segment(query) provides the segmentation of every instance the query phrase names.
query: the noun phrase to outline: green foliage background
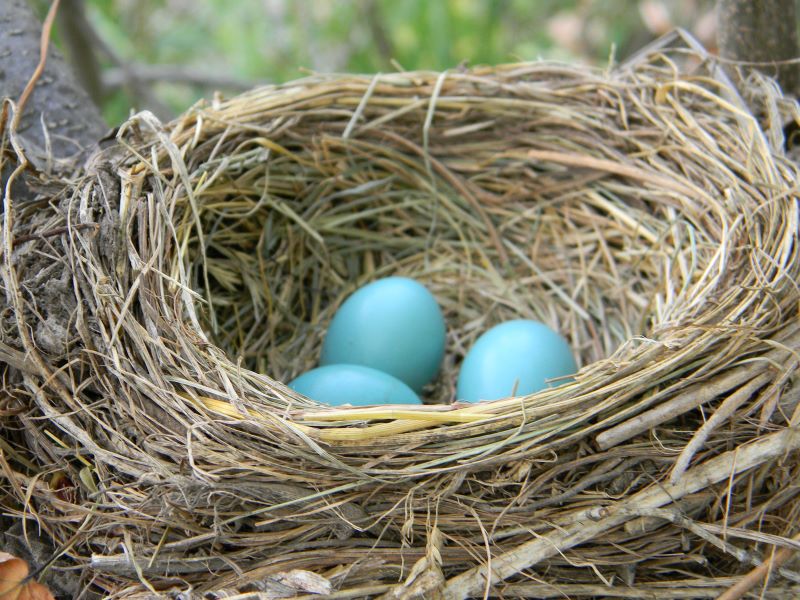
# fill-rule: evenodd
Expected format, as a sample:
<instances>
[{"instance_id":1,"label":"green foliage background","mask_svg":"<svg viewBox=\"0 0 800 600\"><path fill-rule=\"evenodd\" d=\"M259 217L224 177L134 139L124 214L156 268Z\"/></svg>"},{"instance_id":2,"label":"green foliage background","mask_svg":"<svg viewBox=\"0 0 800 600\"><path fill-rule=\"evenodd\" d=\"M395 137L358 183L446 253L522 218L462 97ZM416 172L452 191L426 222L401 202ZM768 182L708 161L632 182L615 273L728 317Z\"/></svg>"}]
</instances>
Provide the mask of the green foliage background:
<instances>
[{"instance_id":1,"label":"green foliage background","mask_svg":"<svg viewBox=\"0 0 800 600\"><path fill-rule=\"evenodd\" d=\"M656 36L645 27L641 5L658 5L666 10L672 24L690 29L712 9L712 0L675 0L650 3L630 0L581 1L537 0L85 0L85 9L89 22L110 47L131 64L177 64L189 70L229 75L256 82L282 82L302 76L309 71L384 72L399 68L443 70L463 63L484 64L536 59L541 57L605 63L612 54L622 58ZM199 97L211 95L210 88L162 81L154 84L154 93L177 114ZM118 123L143 102L123 87L106 93L101 101L108 123ZM42 11L50 3L38 0ZM65 3L61 10L69 10L70 3ZM110 66L101 58L103 68Z\"/></svg>"}]
</instances>

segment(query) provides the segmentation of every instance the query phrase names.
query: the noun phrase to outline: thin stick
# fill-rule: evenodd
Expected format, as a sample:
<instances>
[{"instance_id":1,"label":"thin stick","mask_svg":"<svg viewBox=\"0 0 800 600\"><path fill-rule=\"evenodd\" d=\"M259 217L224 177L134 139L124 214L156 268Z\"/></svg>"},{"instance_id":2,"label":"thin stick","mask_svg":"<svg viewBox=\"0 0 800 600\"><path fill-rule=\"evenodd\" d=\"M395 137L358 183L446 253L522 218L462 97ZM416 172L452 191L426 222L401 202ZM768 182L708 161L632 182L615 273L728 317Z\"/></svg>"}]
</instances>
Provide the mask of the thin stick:
<instances>
[{"instance_id":1,"label":"thin stick","mask_svg":"<svg viewBox=\"0 0 800 600\"><path fill-rule=\"evenodd\" d=\"M43 26L40 43L40 59L30 79L26 85L17 103L17 110L14 116L12 131L15 131L20 120L26 103L45 67L47 59L47 52L49 45L51 30L60 4L60 0L53 0L44 21Z\"/></svg>"},{"instance_id":2,"label":"thin stick","mask_svg":"<svg viewBox=\"0 0 800 600\"><path fill-rule=\"evenodd\" d=\"M723 593L718 596L717 600L737 600L745 596L751 589L768 576L772 570L780 567L784 564L791 558L795 551L793 548L786 547L782 547L771 555L770 558L747 573L743 578ZM794 540L800 540L800 533L791 538Z\"/></svg>"},{"instance_id":3,"label":"thin stick","mask_svg":"<svg viewBox=\"0 0 800 600\"><path fill-rule=\"evenodd\" d=\"M586 510L575 516L575 524L528 542L496 558L494 569L490 575L482 564L450 579L445 589L445 598L452 600L467 598L480 592L487 577L491 577L492 583L500 582L556 554L590 540L607 531L633 518L637 510L656 508L678 500L688 494L696 492L727 478L733 469L739 473L782 455L800 448L800 433L791 429L786 429L777 433L766 436L747 446L723 454L685 473L677 484L653 485L615 506Z\"/></svg>"},{"instance_id":4,"label":"thin stick","mask_svg":"<svg viewBox=\"0 0 800 600\"><path fill-rule=\"evenodd\" d=\"M711 380L691 385L677 396L653 408L598 434L595 441L601 449L606 450L658 425L687 412L721 395L753 378L760 377L760 372L769 367L770 361L780 365L791 350L777 349L766 354L764 359L757 362L751 362L729 370ZM782 342L789 348L794 348L800 341L800 334L795 329L788 338Z\"/></svg>"},{"instance_id":5,"label":"thin stick","mask_svg":"<svg viewBox=\"0 0 800 600\"><path fill-rule=\"evenodd\" d=\"M753 363L727 372L708 382L699 383L691 386L682 393L648 411L638 415L597 435L596 440L598 447L602 450L606 450L618 445L634 437L639 434L704 404L746 381L766 365Z\"/></svg>"},{"instance_id":6,"label":"thin stick","mask_svg":"<svg viewBox=\"0 0 800 600\"><path fill-rule=\"evenodd\" d=\"M763 373L738 389L728 397L695 433L686 445L676 461L670 479L671 484L677 482L688 467L695 454L703 445L715 429L734 413L742 404L750 398L752 394L773 378L771 373Z\"/></svg>"}]
</instances>

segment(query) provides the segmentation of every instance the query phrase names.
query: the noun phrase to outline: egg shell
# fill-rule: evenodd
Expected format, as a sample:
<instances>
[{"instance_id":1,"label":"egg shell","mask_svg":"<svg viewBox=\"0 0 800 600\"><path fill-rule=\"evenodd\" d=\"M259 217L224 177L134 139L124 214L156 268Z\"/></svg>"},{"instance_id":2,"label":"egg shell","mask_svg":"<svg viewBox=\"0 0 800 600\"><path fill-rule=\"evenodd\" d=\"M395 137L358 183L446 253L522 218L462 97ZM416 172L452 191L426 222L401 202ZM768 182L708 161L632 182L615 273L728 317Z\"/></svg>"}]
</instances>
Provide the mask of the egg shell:
<instances>
[{"instance_id":1,"label":"egg shell","mask_svg":"<svg viewBox=\"0 0 800 600\"><path fill-rule=\"evenodd\" d=\"M323 346L320 361L321 365L340 364L358 364L380 370L401 380L418 392L436 376L442 361L445 345L445 324L441 310L432 294L420 283L404 277L390 277L375 281L359 289L348 298L337 311L329 327Z\"/></svg>"},{"instance_id":2,"label":"egg shell","mask_svg":"<svg viewBox=\"0 0 800 600\"><path fill-rule=\"evenodd\" d=\"M289 387L299 393L319 402L334 405L352 404L358 406L388 404L421 404L420 399L405 383L383 372L359 365L337 364L319 367L304 373L289 383Z\"/></svg>"},{"instance_id":3,"label":"egg shell","mask_svg":"<svg viewBox=\"0 0 800 600\"><path fill-rule=\"evenodd\" d=\"M574 374L578 369L570 347L563 337L542 323L530 320L513 320L499 324L481 335L467 354L461 366L458 379L456 399L466 401L493 400L507 397L528 395L549 387L545 380ZM558 385L566 382L558 382L550 385Z\"/></svg>"}]
</instances>

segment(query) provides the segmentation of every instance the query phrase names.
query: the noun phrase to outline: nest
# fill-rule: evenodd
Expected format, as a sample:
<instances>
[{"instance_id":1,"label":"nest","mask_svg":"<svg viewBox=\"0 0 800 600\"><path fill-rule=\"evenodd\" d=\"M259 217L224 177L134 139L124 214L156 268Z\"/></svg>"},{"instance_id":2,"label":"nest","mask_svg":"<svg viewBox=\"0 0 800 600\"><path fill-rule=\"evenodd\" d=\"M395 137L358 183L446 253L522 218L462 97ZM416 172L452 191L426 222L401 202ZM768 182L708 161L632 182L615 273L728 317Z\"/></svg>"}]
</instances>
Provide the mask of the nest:
<instances>
[{"instance_id":1,"label":"nest","mask_svg":"<svg viewBox=\"0 0 800 600\"><path fill-rule=\"evenodd\" d=\"M319 76L198 105L167 126L146 113L134 115L77 179L57 180L38 173L41 200L22 203L5 194L2 337L3 380L0 499L5 511L51 537L59 547L54 568L80 568L83 584L113 597L174 596L264 598L327 594L336 598L595 597L664 598L717 596L763 562L770 576L752 592L779 599L796 593L800 464L798 353L800 349L797 166L785 157L780 121L792 107L766 80L753 83L761 124L701 51L662 46L611 72L547 63L372 76ZM359 286L389 274L414 277L435 293L448 322L447 360L423 407L330 408L298 395L282 383L316 364L326 326L343 300ZM470 405L452 402L457 366L478 335L497 322L517 317L541 320L566 335L582 366L574 381L533 395Z\"/></svg>"}]
</instances>

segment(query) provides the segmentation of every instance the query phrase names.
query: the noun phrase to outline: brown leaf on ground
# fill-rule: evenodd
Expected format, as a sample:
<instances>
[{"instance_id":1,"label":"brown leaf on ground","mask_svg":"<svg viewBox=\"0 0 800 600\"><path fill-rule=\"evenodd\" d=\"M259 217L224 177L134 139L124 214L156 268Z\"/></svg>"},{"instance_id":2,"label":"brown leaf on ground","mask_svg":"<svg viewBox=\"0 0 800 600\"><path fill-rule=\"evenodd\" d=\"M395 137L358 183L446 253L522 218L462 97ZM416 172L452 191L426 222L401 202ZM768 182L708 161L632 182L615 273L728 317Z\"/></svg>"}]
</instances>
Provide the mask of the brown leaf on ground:
<instances>
[{"instance_id":1,"label":"brown leaf on ground","mask_svg":"<svg viewBox=\"0 0 800 600\"><path fill-rule=\"evenodd\" d=\"M23 560L5 552L0 552L0 600L54 600L53 596L45 586L34 581L27 580L29 569L27 563Z\"/></svg>"}]
</instances>

